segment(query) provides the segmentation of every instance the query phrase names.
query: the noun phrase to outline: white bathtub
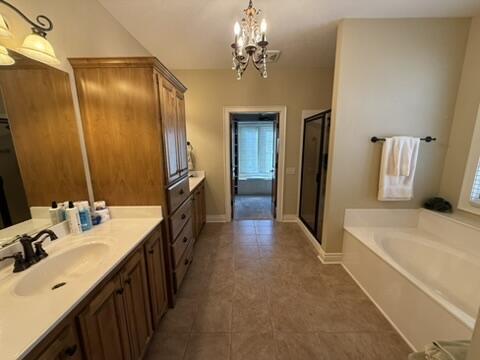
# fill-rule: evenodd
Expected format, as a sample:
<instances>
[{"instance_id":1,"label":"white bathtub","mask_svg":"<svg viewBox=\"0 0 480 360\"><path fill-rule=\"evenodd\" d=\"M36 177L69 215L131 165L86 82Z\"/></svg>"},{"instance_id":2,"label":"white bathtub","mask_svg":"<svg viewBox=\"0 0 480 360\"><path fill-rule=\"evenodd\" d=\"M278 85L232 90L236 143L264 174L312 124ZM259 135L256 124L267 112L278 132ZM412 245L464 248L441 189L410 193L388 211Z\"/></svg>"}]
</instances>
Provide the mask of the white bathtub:
<instances>
[{"instance_id":1,"label":"white bathtub","mask_svg":"<svg viewBox=\"0 0 480 360\"><path fill-rule=\"evenodd\" d=\"M457 221L450 217L424 210L347 210L345 220L344 247L343 265L407 341L415 349L422 349L423 345L437 339L455 339L470 338L480 304L480 229Z\"/></svg>"}]
</instances>

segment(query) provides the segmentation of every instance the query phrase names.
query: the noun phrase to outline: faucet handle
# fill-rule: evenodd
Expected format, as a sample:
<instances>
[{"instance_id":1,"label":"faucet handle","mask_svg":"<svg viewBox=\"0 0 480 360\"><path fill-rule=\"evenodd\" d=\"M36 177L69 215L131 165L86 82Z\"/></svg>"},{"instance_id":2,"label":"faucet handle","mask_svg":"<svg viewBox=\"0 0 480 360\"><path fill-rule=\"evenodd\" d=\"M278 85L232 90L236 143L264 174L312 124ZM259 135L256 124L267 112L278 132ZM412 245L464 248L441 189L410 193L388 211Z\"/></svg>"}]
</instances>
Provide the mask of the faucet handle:
<instances>
[{"instance_id":1,"label":"faucet handle","mask_svg":"<svg viewBox=\"0 0 480 360\"><path fill-rule=\"evenodd\" d=\"M43 240L35 243L34 242L35 250L35 254L37 261L39 261L44 258L48 256L48 253L44 250L42 246Z\"/></svg>"},{"instance_id":2,"label":"faucet handle","mask_svg":"<svg viewBox=\"0 0 480 360\"><path fill-rule=\"evenodd\" d=\"M13 272L16 273L16 272L20 272L28 268L27 264L26 264L22 253L21 252L17 252L12 255L0 258L0 262L9 259L13 259L15 260L14 264L14 268Z\"/></svg>"}]
</instances>

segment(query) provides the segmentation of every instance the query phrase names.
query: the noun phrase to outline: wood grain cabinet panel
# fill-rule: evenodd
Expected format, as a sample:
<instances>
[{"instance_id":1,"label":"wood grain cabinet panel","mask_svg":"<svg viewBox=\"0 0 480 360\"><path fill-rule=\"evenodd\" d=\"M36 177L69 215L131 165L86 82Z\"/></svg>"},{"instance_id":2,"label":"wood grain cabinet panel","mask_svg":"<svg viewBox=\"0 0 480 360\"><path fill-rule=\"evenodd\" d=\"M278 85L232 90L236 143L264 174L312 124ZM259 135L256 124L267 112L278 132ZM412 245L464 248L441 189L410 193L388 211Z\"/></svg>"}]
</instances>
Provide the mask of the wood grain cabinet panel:
<instances>
[{"instance_id":1,"label":"wood grain cabinet panel","mask_svg":"<svg viewBox=\"0 0 480 360\"><path fill-rule=\"evenodd\" d=\"M149 283L151 306L152 311L153 327L157 327L162 317L167 310L168 304L165 272L163 248L164 246L162 236L160 231L156 231L153 235L147 242L145 245L145 256L147 265L148 285Z\"/></svg>"},{"instance_id":2,"label":"wood grain cabinet panel","mask_svg":"<svg viewBox=\"0 0 480 360\"><path fill-rule=\"evenodd\" d=\"M106 284L99 292L82 313L78 316L84 347L84 351L87 359L96 360L107 360L114 359L123 360L131 359L131 351L123 298L123 290L120 277L118 276Z\"/></svg>"},{"instance_id":3,"label":"wood grain cabinet panel","mask_svg":"<svg viewBox=\"0 0 480 360\"><path fill-rule=\"evenodd\" d=\"M48 346L37 358L37 360L65 360L69 359L74 360L79 360L83 359L82 352L78 338L73 324L69 324L55 338Z\"/></svg>"},{"instance_id":4,"label":"wood grain cabinet panel","mask_svg":"<svg viewBox=\"0 0 480 360\"><path fill-rule=\"evenodd\" d=\"M151 320L149 297L149 292L147 279L145 259L143 249L138 249L124 267L121 274L124 291L123 296L125 302L125 306L127 322L133 359L138 359L142 357L148 343L153 332Z\"/></svg>"},{"instance_id":5,"label":"wood grain cabinet panel","mask_svg":"<svg viewBox=\"0 0 480 360\"><path fill-rule=\"evenodd\" d=\"M178 148L178 171L181 176L188 174L188 168L187 145L186 125L185 110L185 104L184 95L177 91L176 94L176 129Z\"/></svg>"}]
</instances>

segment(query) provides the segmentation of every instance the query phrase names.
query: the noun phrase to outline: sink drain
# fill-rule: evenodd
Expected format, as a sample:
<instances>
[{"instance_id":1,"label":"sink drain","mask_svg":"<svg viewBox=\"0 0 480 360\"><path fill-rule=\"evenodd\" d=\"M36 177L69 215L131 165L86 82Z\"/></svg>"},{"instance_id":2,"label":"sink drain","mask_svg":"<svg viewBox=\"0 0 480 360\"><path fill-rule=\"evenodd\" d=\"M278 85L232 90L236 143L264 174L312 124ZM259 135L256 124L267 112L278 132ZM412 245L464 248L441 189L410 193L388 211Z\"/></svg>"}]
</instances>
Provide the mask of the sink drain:
<instances>
[{"instance_id":1,"label":"sink drain","mask_svg":"<svg viewBox=\"0 0 480 360\"><path fill-rule=\"evenodd\" d=\"M54 290L59 288L67 284L65 283L67 282L61 282L57 284L52 287L51 290Z\"/></svg>"}]
</instances>

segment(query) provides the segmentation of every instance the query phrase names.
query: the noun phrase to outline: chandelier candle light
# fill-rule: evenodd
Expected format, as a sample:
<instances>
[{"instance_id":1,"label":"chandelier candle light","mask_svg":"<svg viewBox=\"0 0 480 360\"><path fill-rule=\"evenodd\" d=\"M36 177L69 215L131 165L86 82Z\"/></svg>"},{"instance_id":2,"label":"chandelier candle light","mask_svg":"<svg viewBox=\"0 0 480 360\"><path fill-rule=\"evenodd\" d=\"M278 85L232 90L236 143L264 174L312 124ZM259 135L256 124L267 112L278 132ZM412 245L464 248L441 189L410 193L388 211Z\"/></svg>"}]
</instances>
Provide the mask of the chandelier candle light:
<instances>
[{"instance_id":1,"label":"chandelier candle light","mask_svg":"<svg viewBox=\"0 0 480 360\"><path fill-rule=\"evenodd\" d=\"M231 46L233 50L233 69L237 75L237 80L241 79L244 72L251 61L262 77L267 79L267 50L268 42L266 39L267 24L264 18L259 25L257 21L257 17L262 11L254 8L252 0L250 0L248 8L244 10L245 16L240 23L236 22L234 26L234 42Z\"/></svg>"}]
</instances>

